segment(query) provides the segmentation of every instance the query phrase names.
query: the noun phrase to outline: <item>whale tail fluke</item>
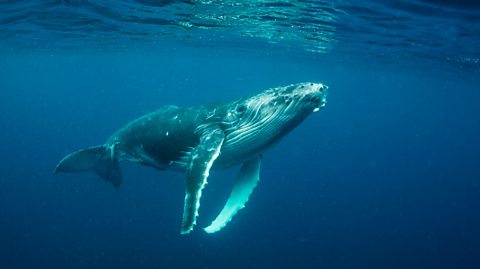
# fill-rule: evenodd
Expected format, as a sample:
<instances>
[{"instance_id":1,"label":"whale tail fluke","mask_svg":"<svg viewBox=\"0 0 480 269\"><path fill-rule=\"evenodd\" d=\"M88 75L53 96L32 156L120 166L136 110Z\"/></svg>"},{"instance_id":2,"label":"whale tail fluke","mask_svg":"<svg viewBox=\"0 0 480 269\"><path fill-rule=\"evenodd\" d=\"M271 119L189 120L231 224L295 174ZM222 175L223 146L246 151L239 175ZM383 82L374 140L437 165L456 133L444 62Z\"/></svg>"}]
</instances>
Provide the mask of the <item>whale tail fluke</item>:
<instances>
[{"instance_id":1,"label":"whale tail fluke","mask_svg":"<svg viewBox=\"0 0 480 269\"><path fill-rule=\"evenodd\" d=\"M105 180L113 184L114 187L118 188L122 182L122 178L118 160L115 157L113 153L113 149L104 145L100 145L76 151L66 156L60 161L53 174L57 174L61 172L69 173L93 170L98 175Z\"/></svg>"}]
</instances>

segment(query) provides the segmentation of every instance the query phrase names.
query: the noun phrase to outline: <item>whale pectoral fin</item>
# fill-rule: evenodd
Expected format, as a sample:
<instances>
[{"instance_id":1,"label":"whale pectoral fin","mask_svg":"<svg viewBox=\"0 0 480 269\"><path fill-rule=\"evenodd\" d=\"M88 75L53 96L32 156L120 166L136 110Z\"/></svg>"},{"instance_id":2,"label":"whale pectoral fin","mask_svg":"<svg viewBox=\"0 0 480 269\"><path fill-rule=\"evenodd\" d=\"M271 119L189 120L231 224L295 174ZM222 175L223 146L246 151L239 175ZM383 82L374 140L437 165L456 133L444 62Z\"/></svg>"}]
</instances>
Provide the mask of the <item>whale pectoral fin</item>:
<instances>
[{"instance_id":1,"label":"whale pectoral fin","mask_svg":"<svg viewBox=\"0 0 480 269\"><path fill-rule=\"evenodd\" d=\"M213 163L220 153L220 149L226 136L221 129L211 129L204 132L200 139L200 143L193 150L191 154L191 160L186 169L186 192L184 204L184 210L182 223L181 234L186 234L190 233L196 223L196 219L200 203L201 192L206 184L210 169Z\"/></svg>"},{"instance_id":2,"label":"whale pectoral fin","mask_svg":"<svg viewBox=\"0 0 480 269\"><path fill-rule=\"evenodd\" d=\"M244 163L237 177L236 182L230 195L224 207L220 213L210 225L203 229L208 233L214 233L220 230L228 224L238 211L244 207L254 189L258 185L261 160L261 156L258 156Z\"/></svg>"}]
</instances>

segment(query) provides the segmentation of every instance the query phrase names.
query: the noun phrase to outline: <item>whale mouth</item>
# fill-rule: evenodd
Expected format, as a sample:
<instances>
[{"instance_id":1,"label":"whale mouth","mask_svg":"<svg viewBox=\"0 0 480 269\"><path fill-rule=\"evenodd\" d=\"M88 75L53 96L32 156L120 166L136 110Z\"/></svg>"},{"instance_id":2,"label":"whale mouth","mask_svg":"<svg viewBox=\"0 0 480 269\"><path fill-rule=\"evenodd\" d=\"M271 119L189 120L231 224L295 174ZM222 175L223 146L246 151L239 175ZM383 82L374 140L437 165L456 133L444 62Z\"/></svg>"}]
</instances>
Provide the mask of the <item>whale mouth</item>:
<instances>
[{"instance_id":1,"label":"whale mouth","mask_svg":"<svg viewBox=\"0 0 480 269\"><path fill-rule=\"evenodd\" d=\"M321 104L317 107L316 106L313 110L314 113L319 111L320 109L321 108L327 105L327 101L325 100L323 100Z\"/></svg>"},{"instance_id":2,"label":"whale mouth","mask_svg":"<svg viewBox=\"0 0 480 269\"><path fill-rule=\"evenodd\" d=\"M320 109L321 108L325 107L327 102L325 96L321 97L316 96L311 99L313 103L314 102L316 104L313 110L313 112L318 112Z\"/></svg>"},{"instance_id":3,"label":"whale mouth","mask_svg":"<svg viewBox=\"0 0 480 269\"><path fill-rule=\"evenodd\" d=\"M323 84L319 84L318 91L319 89L320 95L314 96L311 100L317 104L313 110L313 112L317 112L322 108L326 106L327 100L326 95L327 97L328 86Z\"/></svg>"}]
</instances>

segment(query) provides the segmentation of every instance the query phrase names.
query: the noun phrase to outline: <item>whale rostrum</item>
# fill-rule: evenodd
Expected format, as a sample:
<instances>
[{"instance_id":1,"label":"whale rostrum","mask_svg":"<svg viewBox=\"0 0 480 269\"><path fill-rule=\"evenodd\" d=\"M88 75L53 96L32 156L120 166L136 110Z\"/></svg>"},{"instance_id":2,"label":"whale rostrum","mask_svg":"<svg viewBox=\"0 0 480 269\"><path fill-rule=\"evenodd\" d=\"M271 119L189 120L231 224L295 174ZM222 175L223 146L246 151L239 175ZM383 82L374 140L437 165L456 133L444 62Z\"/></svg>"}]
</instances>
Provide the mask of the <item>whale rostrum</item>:
<instances>
[{"instance_id":1,"label":"whale rostrum","mask_svg":"<svg viewBox=\"0 0 480 269\"><path fill-rule=\"evenodd\" d=\"M290 131L300 124L307 116L325 106L328 88L325 84L308 82L272 88L253 96L217 105L205 105L182 108L175 106L164 106L131 122L113 134L104 144L79 150L64 157L56 167L55 174L62 172L71 173L91 170L117 188L121 186L122 178L119 161L129 161L163 170L171 170L180 171L186 174L186 184L183 217L181 228L181 234L189 234L195 225L199 210L202 191L207 183L210 170L226 168L237 165L242 165L230 195L224 207L212 223L204 229L207 233L215 233L227 225L240 209L244 207L259 180L262 154Z\"/></svg>"}]
</instances>

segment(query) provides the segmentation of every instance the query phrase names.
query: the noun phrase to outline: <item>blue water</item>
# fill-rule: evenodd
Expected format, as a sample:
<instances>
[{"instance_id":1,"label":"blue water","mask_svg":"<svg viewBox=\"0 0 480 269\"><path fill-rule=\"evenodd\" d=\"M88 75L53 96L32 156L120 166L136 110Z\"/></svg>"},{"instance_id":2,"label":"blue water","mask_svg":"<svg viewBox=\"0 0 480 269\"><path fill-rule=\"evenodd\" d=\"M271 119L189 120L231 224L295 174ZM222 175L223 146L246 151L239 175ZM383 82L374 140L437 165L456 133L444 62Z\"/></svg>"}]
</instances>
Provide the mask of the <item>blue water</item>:
<instances>
[{"instance_id":1,"label":"blue water","mask_svg":"<svg viewBox=\"0 0 480 269\"><path fill-rule=\"evenodd\" d=\"M432 0L418 1L210 1L0 1L0 142L0 268L412 268L480 268L480 5L475 1ZM103 143L108 136L129 121L163 105L187 106L229 100L254 94L267 88L304 81L319 81L331 86L327 107L313 115L264 155L260 183L247 205L224 230L209 236L198 228L208 225L223 206L238 168L212 172L203 195L197 229L188 236L179 235L184 195L184 177L182 173L162 171L122 162L124 182L118 190L91 173L84 173L53 176L53 169L64 155L78 149Z\"/></svg>"}]
</instances>

